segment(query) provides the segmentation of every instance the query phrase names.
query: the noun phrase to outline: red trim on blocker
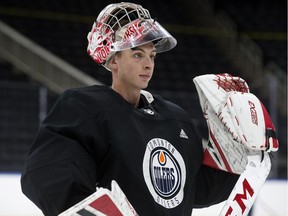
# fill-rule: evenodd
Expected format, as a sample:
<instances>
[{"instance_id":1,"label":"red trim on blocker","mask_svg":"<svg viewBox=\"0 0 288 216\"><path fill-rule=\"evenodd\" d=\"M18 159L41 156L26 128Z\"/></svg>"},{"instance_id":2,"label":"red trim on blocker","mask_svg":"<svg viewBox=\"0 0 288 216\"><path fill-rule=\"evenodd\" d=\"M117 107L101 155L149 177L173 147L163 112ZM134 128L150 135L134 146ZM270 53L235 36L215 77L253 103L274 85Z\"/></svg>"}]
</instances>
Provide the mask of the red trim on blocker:
<instances>
[{"instance_id":1,"label":"red trim on blocker","mask_svg":"<svg viewBox=\"0 0 288 216\"><path fill-rule=\"evenodd\" d=\"M98 198L98 199L88 205L103 213L107 215L108 216L123 216L123 215L115 204L108 195L104 194L104 195Z\"/></svg>"}]
</instances>

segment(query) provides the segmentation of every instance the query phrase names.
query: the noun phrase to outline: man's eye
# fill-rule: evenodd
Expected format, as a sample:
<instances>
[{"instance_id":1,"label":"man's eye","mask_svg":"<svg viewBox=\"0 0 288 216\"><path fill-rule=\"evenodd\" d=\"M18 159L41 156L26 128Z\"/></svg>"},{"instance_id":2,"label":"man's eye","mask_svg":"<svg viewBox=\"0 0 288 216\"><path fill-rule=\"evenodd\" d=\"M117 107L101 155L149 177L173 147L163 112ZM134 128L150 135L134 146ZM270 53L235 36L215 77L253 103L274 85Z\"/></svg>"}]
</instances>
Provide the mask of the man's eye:
<instances>
[{"instance_id":1,"label":"man's eye","mask_svg":"<svg viewBox=\"0 0 288 216\"><path fill-rule=\"evenodd\" d=\"M140 53L135 53L134 56L136 58L141 58L142 56L142 54Z\"/></svg>"},{"instance_id":2,"label":"man's eye","mask_svg":"<svg viewBox=\"0 0 288 216\"><path fill-rule=\"evenodd\" d=\"M156 56L157 55L152 55L149 57L153 60L155 60Z\"/></svg>"}]
</instances>

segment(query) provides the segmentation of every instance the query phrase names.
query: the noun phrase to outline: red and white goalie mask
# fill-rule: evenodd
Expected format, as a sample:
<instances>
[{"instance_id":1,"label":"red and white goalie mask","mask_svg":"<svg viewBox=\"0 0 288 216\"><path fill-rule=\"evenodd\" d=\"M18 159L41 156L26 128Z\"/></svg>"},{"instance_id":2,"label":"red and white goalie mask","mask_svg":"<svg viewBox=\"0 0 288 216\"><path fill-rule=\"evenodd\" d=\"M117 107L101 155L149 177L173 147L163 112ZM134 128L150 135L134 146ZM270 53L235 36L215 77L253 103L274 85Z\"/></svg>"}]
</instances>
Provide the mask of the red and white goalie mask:
<instances>
[{"instance_id":1,"label":"red and white goalie mask","mask_svg":"<svg viewBox=\"0 0 288 216\"><path fill-rule=\"evenodd\" d=\"M123 3L110 4L101 11L97 19L87 37L88 43L87 51L94 61L101 64L109 70L108 66L110 58L117 52L140 46L147 43L151 42L155 43L156 52L158 53L167 51L175 47L177 43L176 39L156 21L152 19L148 10L137 4L122 2Z\"/></svg>"}]
</instances>

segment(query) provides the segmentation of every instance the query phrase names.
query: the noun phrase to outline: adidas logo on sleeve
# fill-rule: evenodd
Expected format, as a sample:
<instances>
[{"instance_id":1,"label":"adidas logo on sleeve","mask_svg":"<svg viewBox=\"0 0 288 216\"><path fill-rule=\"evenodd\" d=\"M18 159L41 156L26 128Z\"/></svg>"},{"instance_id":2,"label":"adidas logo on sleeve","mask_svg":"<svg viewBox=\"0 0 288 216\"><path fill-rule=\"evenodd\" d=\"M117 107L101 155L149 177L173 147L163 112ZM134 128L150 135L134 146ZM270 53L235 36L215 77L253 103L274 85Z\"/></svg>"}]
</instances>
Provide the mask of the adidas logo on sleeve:
<instances>
[{"instance_id":1,"label":"adidas logo on sleeve","mask_svg":"<svg viewBox=\"0 0 288 216\"><path fill-rule=\"evenodd\" d=\"M188 137L183 129L181 129L180 133L180 137L183 138L188 139Z\"/></svg>"}]
</instances>

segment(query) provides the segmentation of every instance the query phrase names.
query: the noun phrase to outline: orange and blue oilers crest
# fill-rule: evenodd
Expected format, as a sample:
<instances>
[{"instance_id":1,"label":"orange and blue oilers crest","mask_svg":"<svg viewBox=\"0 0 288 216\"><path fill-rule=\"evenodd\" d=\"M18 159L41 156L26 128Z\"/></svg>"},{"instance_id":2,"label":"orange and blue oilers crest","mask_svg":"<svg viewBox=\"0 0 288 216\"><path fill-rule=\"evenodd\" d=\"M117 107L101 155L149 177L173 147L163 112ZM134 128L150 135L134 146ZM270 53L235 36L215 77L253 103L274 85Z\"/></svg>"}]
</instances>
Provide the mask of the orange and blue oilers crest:
<instances>
[{"instance_id":1,"label":"orange and blue oilers crest","mask_svg":"<svg viewBox=\"0 0 288 216\"><path fill-rule=\"evenodd\" d=\"M156 203L166 208L174 208L180 204L183 200L184 194L184 189L186 178L186 170L184 161L181 155L173 145L164 139L158 138L154 138L148 142L144 156L143 161L143 173L146 184L148 188Z\"/></svg>"}]
</instances>

